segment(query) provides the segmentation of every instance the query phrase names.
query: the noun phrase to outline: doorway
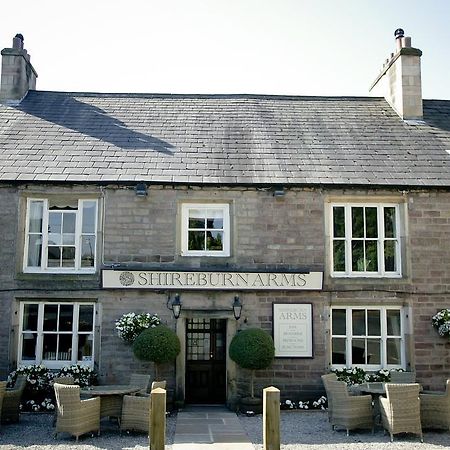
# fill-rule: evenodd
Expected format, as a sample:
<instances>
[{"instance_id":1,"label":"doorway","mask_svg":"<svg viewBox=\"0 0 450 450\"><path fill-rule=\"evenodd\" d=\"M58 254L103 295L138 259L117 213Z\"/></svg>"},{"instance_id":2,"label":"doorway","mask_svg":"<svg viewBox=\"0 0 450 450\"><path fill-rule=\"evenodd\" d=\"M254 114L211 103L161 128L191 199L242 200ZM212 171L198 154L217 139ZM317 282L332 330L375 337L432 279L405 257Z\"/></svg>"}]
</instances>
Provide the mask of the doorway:
<instances>
[{"instance_id":1,"label":"doorway","mask_svg":"<svg viewBox=\"0 0 450 450\"><path fill-rule=\"evenodd\" d=\"M186 319L186 362L185 399L187 403L217 403L226 403L226 319L191 318L193 319Z\"/></svg>"}]
</instances>

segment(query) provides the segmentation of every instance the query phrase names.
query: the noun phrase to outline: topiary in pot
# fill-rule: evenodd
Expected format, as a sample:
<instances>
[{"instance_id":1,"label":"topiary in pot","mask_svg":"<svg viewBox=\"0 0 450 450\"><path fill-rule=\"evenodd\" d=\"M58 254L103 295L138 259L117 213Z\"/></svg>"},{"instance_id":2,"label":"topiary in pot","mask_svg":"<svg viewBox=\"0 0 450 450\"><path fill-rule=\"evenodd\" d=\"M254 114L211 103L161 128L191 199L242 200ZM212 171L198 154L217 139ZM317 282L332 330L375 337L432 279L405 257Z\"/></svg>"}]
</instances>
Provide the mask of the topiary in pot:
<instances>
[{"instance_id":1,"label":"topiary in pot","mask_svg":"<svg viewBox=\"0 0 450 450\"><path fill-rule=\"evenodd\" d=\"M251 400L248 404L255 404L254 387L254 370L263 369L269 367L273 360L275 351L272 337L266 332L261 329L256 328L252 328L240 331L234 336L230 344L229 351L230 358L238 364L242 368L251 370Z\"/></svg>"},{"instance_id":2,"label":"topiary in pot","mask_svg":"<svg viewBox=\"0 0 450 450\"><path fill-rule=\"evenodd\" d=\"M169 327L162 325L158 325L158 326L144 330L135 340L133 344L133 352L136 357L141 360L155 362L155 379L158 380L158 366L161 364L173 361L180 352L180 342L178 336Z\"/></svg>"}]
</instances>

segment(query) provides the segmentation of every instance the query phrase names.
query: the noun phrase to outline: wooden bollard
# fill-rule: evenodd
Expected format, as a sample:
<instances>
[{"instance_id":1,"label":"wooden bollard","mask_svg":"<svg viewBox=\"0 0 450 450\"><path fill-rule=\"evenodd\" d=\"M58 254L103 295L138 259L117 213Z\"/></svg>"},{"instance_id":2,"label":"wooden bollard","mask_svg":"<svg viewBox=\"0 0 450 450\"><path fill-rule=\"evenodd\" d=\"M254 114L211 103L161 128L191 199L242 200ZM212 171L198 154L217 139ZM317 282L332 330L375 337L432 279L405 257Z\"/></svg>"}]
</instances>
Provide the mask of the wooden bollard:
<instances>
[{"instance_id":1,"label":"wooden bollard","mask_svg":"<svg viewBox=\"0 0 450 450\"><path fill-rule=\"evenodd\" d=\"M149 432L150 436L150 450L164 450L165 446L166 416L166 390L161 388L157 388L151 391L150 414Z\"/></svg>"},{"instance_id":2,"label":"wooden bollard","mask_svg":"<svg viewBox=\"0 0 450 450\"><path fill-rule=\"evenodd\" d=\"M264 389L263 390L263 450L280 450L280 390L274 387L269 387Z\"/></svg>"}]
</instances>

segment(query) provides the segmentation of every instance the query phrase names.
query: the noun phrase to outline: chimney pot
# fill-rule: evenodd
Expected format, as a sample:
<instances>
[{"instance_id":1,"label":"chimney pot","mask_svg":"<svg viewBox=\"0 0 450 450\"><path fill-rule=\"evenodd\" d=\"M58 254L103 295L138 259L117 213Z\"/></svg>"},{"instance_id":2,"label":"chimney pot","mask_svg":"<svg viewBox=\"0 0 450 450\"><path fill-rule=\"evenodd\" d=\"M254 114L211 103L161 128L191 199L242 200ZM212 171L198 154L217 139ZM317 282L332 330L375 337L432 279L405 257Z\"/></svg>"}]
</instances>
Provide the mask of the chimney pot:
<instances>
[{"instance_id":1,"label":"chimney pot","mask_svg":"<svg viewBox=\"0 0 450 450\"><path fill-rule=\"evenodd\" d=\"M24 46L24 38L22 34L19 33L15 35L15 36L13 39L13 46L11 46L15 49L23 50Z\"/></svg>"}]
</instances>

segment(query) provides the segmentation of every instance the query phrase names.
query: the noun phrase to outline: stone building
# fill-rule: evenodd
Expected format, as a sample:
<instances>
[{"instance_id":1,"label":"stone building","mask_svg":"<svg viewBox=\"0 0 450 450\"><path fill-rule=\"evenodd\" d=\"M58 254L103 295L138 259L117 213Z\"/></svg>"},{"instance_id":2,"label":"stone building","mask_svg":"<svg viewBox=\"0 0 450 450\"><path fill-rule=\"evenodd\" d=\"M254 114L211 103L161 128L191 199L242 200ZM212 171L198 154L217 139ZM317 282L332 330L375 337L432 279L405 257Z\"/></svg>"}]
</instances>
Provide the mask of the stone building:
<instances>
[{"instance_id":1,"label":"stone building","mask_svg":"<svg viewBox=\"0 0 450 450\"><path fill-rule=\"evenodd\" d=\"M237 330L258 326L274 336L277 356L271 368L257 372L257 386L275 384L286 398L296 393L311 399L322 390L320 375L334 367L397 368L417 371L417 379L427 387L441 387L450 373L450 343L433 329L430 318L440 309L449 307L450 277L450 100L421 100L420 50L411 47L410 39L398 35L396 48L372 87L381 97L309 97L250 95L109 94L35 91L36 76L20 35L15 36L12 48L3 49L0 101L0 192L2 243L0 250L0 373L2 377L18 365L40 363L55 369L72 363L95 366L103 382L124 382L132 372L152 371L154 366L135 360L130 347L118 338L114 322L125 312L154 312L178 334L183 347L175 363L164 366L164 376L180 402L233 402L248 389L248 374L229 359L227 348ZM178 293L182 306L179 318L175 320L171 307ZM243 305L239 320L234 317L233 304Z\"/></svg>"}]
</instances>

